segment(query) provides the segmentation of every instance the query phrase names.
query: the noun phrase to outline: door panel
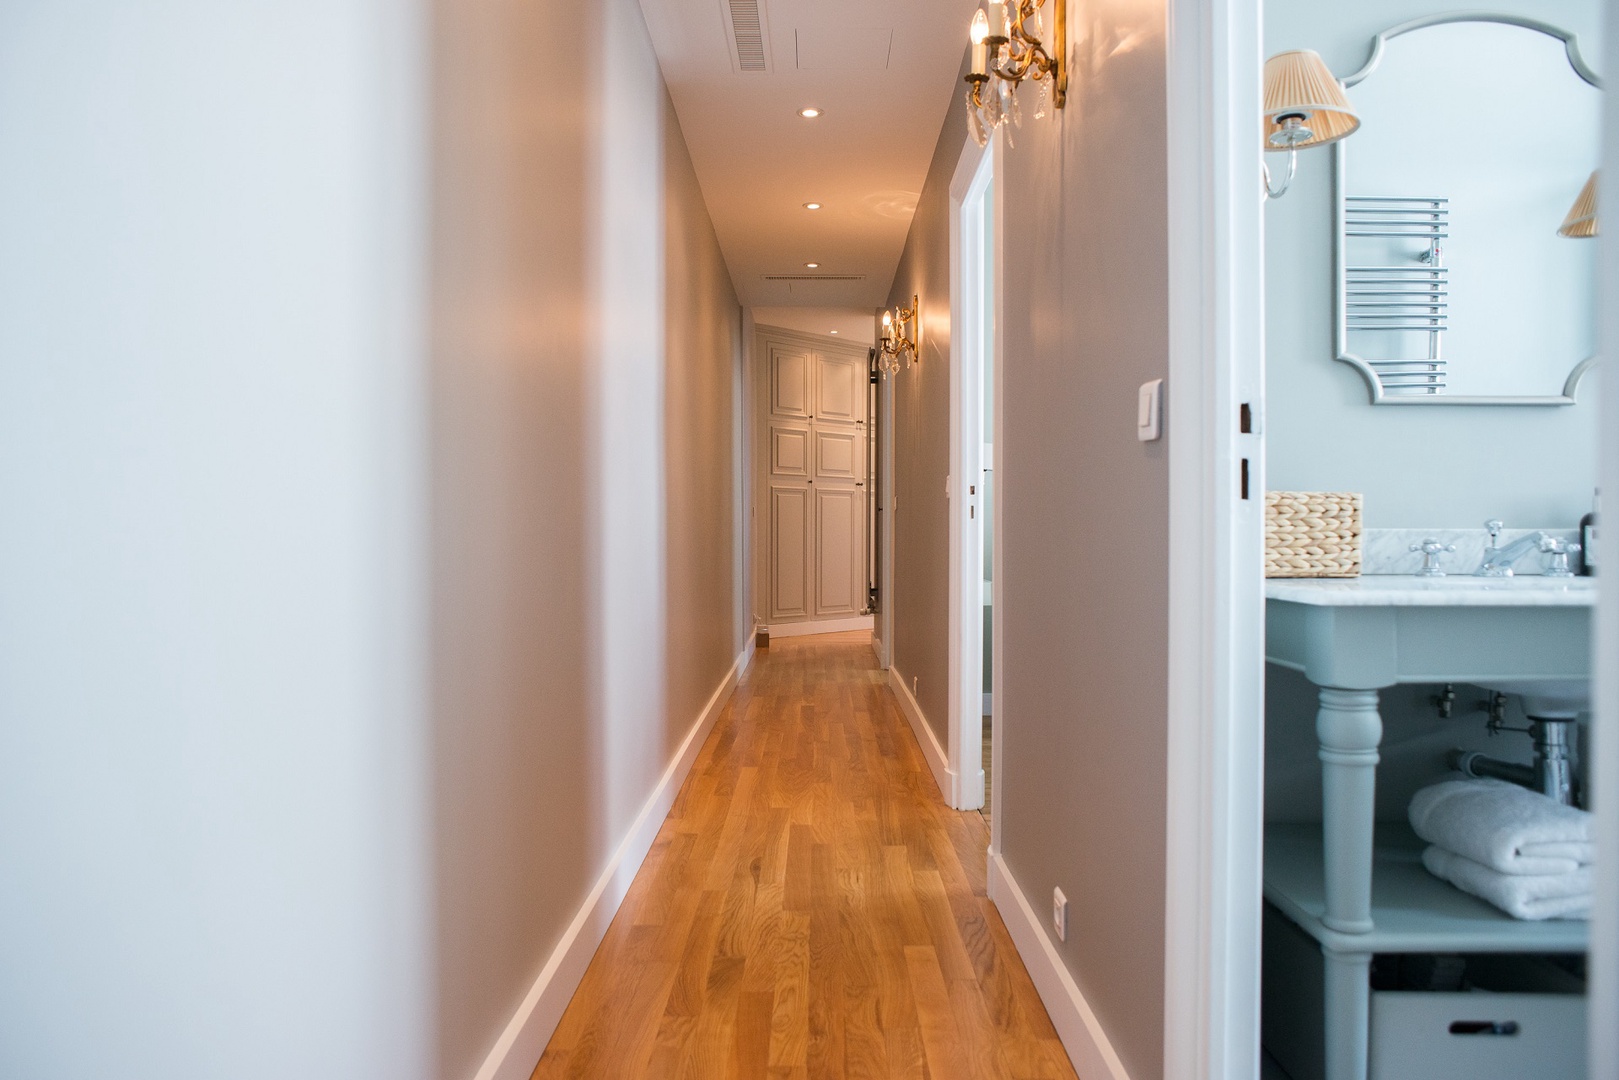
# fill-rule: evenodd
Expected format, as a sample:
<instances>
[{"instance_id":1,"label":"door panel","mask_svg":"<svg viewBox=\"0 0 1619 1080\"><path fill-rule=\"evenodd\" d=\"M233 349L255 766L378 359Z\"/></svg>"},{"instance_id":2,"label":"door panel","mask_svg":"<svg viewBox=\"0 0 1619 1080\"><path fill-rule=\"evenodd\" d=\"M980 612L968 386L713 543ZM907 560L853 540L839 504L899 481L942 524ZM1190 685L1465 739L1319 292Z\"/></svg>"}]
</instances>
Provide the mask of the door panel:
<instances>
[{"instance_id":1,"label":"door panel","mask_svg":"<svg viewBox=\"0 0 1619 1080\"><path fill-rule=\"evenodd\" d=\"M762 394L755 407L763 409L760 467L767 534L761 565L764 616L772 622L790 623L823 618L845 618L865 613L869 600L868 523L870 356L836 347L823 352L812 346L763 338L760 350L764 358Z\"/></svg>"},{"instance_id":2,"label":"door panel","mask_svg":"<svg viewBox=\"0 0 1619 1080\"><path fill-rule=\"evenodd\" d=\"M850 487L816 490L816 517L815 572L816 614L822 616L859 614L863 608L864 576L862 537L864 492Z\"/></svg>"},{"instance_id":3,"label":"door panel","mask_svg":"<svg viewBox=\"0 0 1619 1080\"><path fill-rule=\"evenodd\" d=\"M770 408L773 415L808 419L811 414L811 387L812 357L809 351L773 343L769 348L769 370Z\"/></svg>"},{"instance_id":4,"label":"door panel","mask_svg":"<svg viewBox=\"0 0 1619 1080\"><path fill-rule=\"evenodd\" d=\"M808 479L811 471L810 448L811 433L808 427L803 425L772 423L770 427L770 469L773 477L794 477Z\"/></svg>"},{"instance_id":5,"label":"door panel","mask_svg":"<svg viewBox=\"0 0 1619 1080\"><path fill-rule=\"evenodd\" d=\"M774 620L809 616L809 577L811 566L809 525L811 512L809 487L773 486L771 490L771 516L772 544L770 574L771 613Z\"/></svg>"},{"instance_id":6,"label":"door panel","mask_svg":"<svg viewBox=\"0 0 1619 1080\"><path fill-rule=\"evenodd\" d=\"M861 460L864 439L857 429L834 428L830 430L817 423L815 435L816 458L815 462L816 480L858 481L863 479L863 464Z\"/></svg>"},{"instance_id":7,"label":"door panel","mask_svg":"<svg viewBox=\"0 0 1619 1080\"><path fill-rule=\"evenodd\" d=\"M845 356L833 356L816 354L816 394L814 416L818 419L848 422L865 421L865 386L867 382L866 364L857 357Z\"/></svg>"}]
</instances>

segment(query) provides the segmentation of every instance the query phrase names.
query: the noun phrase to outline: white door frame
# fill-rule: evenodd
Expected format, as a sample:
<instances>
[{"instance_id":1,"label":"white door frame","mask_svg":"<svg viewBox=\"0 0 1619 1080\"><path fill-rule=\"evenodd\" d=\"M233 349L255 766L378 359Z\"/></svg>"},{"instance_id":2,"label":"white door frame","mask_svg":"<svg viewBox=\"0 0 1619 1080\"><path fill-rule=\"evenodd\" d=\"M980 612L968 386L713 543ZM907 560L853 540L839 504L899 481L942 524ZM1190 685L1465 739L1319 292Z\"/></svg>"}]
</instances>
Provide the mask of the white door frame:
<instances>
[{"instance_id":1,"label":"white door frame","mask_svg":"<svg viewBox=\"0 0 1619 1080\"><path fill-rule=\"evenodd\" d=\"M875 643L880 669L890 669L893 647L894 623L895 544L893 540L896 524L897 504L894 493L894 377L883 374L878 381L878 482L882 516L878 542L880 553L878 606ZM880 340L879 315L874 315L875 340Z\"/></svg>"},{"instance_id":2,"label":"white door frame","mask_svg":"<svg viewBox=\"0 0 1619 1080\"><path fill-rule=\"evenodd\" d=\"M954 779L949 801L957 810L977 809L983 805L982 728L983 671L982 654L982 534L976 517L982 505L982 424L983 329L979 317L983 278L970 267L997 256L999 243L985 252L982 233L963 227L963 213L984 195L984 188L994 176L995 154L987 147L981 148L969 137L965 141L950 187L949 245L951 312L950 359L950 464L951 490L949 527L948 766ZM999 307L998 276L992 277L997 292L991 304ZM997 213L994 201L988 211Z\"/></svg>"},{"instance_id":3,"label":"white door frame","mask_svg":"<svg viewBox=\"0 0 1619 1080\"><path fill-rule=\"evenodd\" d=\"M812 351L855 359L864 367L867 362L868 346L811 333L755 322L751 339L751 369L752 389L749 418L752 430L746 434L753 456L749 485L752 490L753 525L749 542L753 565L751 589L755 631L763 630L775 636L783 637L871 627L875 632L880 624L869 615L818 618L812 613L805 618L775 622L770 597L771 544L770 501L770 343L797 345ZM762 517L756 512L761 507L766 512Z\"/></svg>"},{"instance_id":4,"label":"white door frame","mask_svg":"<svg viewBox=\"0 0 1619 1080\"><path fill-rule=\"evenodd\" d=\"M1252 1080L1259 1071L1259 979L1263 804L1263 509L1263 278L1260 152L1253 124L1261 103L1262 0L1168 0L1167 84L1170 268L1169 442L1170 508L1169 684L1164 1075L1186 1080ZM1619 771L1619 573L1602 580L1594 664L1597 686L1593 773L1598 847L1590 954L1589 1053L1593 1079L1619 1076ZM1602 354L1619 356L1619 244L1599 240ZM1603 199L1619 206L1619 108L1605 113ZM1603 424L1602 486L1619 492L1619 423ZM1603 386L1604 416L1619 417L1619 378ZM1249 460L1249 501L1237 496L1239 462ZM1609 54L1619 53L1619 18L1605 28ZM1251 403L1252 432L1238 430L1238 407Z\"/></svg>"},{"instance_id":5,"label":"white door frame","mask_svg":"<svg viewBox=\"0 0 1619 1080\"><path fill-rule=\"evenodd\" d=\"M1263 279L1260 148L1254 124L1261 111L1262 0L1170 0L1167 44L1169 343L1166 415L1169 465L1169 641L1164 1074L1182 1080L1252 1080L1259 1071L1259 983L1263 801ZM1249 461L1249 499L1243 502L1238 489L1241 460ZM1239 406L1251 404L1252 432L1239 431Z\"/></svg>"},{"instance_id":6,"label":"white door frame","mask_svg":"<svg viewBox=\"0 0 1619 1080\"><path fill-rule=\"evenodd\" d=\"M1619 728L1619 606L1619 580L1611 557L1612 540L1601 555L1609 560L1599 579L1596 644L1593 662L1596 695L1591 780L1595 795L1597 846L1589 959L1589 1059L1591 1080L1610 1080L1619 1075ZM1599 354L1609 358L1619 356L1619 249L1610 230L1599 242ZM1609 516L1619 499L1619 381L1610 358L1602 381L1600 466L1601 488L1610 492ZM1619 108L1605 110L1601 200L1608 207L1619 206ZM1619 12L1609 0L1605 33L1606 57L1619 54Z\"/></svg>"}]
</instances>

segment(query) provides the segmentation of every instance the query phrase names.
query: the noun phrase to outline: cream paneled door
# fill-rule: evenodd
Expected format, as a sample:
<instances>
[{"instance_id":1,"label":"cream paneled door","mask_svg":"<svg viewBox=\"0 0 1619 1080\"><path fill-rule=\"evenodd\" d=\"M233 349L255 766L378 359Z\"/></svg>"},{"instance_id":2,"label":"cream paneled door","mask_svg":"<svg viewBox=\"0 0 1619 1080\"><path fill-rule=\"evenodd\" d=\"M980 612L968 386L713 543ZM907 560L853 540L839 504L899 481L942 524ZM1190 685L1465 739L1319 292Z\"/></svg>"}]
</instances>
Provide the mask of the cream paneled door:
<instances>
[{"instance_id":1,"label":"cream paneled door","mask_svg":"<svg viewBox=\"0 0 1619 1080\"><path fill-rule=\"evenodd\" d=\"M768 422L769 600L772 623L862 615L866 607L865 530L865 421L868 367L863 353L823 351L795 344L771 341L767 346Z\"/></svg>"}]
</instances>

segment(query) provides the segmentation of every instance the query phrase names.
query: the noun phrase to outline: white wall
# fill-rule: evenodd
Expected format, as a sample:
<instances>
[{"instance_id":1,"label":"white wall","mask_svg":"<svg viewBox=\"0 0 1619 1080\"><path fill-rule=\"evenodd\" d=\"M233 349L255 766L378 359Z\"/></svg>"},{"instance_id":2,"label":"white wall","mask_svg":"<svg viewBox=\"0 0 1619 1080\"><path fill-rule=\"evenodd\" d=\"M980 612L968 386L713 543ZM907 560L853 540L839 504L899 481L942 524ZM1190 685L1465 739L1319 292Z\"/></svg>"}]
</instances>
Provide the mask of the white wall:
<instances>
[{"instance_id":1,"label":"white wall","mask_svg":"<svg viewBox=\"0 0 1619 1080\"><path fill-rule=\"evenodd\" d=\"M423 433L415 275L421 270L420 40L410 7L363 0L290 0L276 5L21 1L0 8L0 572L0 1075L22 1078L408 1078L426 1076L430 1051L424 878Z\"/></svg>"}]
</instances>

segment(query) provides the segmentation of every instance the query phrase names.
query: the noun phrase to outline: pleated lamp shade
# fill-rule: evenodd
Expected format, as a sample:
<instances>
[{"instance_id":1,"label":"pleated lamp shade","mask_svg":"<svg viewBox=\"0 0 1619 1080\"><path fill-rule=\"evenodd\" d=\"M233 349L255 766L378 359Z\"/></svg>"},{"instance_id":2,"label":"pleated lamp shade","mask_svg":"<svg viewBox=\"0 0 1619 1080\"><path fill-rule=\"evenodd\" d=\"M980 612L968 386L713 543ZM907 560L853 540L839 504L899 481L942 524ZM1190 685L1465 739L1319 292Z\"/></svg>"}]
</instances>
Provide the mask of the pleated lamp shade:
<instances>
[{"instance_id":1,"label":"pleated lamp shade","mask_svg":"<svg viewBox=\"0 0 1619 1080\"><path fill-rule=\"evenodd\" d=\"M1591 238L1598 236L1597 199L1599 173L1595 170L1583 187L1558 232L1562 236L1572 238Z\"/></svg>"},{"instance_id":2,"label":"pleated lamp shade","mask_svg":"<svg viewBox=\"0 0 1619 1080\"><path fill-rule=\"evenodd\" d=\"M1360 120L1340 85L1317 53L1311 50L1295 50L1280 53L1266 60L1264 71L1264 136L1266 151L1298 149L1327 144L1353 133L1360 126ZM1284 129L1283 119L1298 116L1309 137L1295 141L1275 142L1272 137Z\"/></svg>"}]
</instances>

